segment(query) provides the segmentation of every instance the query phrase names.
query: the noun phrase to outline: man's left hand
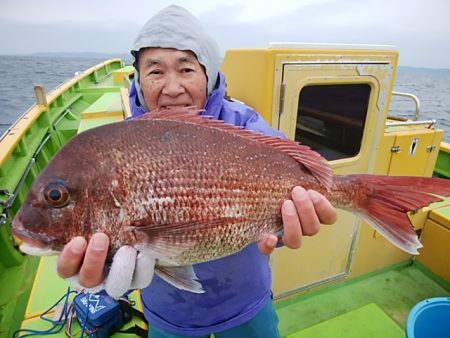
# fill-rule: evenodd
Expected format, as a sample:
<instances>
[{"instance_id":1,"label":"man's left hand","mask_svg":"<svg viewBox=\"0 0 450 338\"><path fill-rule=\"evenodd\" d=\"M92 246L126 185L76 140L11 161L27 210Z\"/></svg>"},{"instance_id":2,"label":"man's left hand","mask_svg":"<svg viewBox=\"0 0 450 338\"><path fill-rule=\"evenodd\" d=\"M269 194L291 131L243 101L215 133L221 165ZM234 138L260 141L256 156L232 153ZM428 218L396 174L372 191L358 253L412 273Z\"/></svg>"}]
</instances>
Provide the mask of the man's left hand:
<instances>
[{"instance_id":1,"label":"man's left hand","mask_svg":"<svg viewBox=\"0 0 450 338\"><path fill-rule=\"evenodd\" d=\"M319 232L321 224L332 224L336 222L337 216L335 208L331 204L323 195L313 190L306 190L301 187L295 187L292 192L292 200L286 200L283 204L281 209L283 224L283 231L282 244L292 249L297 249L301 247L304 236L313 236ZM258 242L258 246L261 252L265 254L271 254L278 244L278 238L274 235L269 235Z\"/></svg>"}]
</instances>

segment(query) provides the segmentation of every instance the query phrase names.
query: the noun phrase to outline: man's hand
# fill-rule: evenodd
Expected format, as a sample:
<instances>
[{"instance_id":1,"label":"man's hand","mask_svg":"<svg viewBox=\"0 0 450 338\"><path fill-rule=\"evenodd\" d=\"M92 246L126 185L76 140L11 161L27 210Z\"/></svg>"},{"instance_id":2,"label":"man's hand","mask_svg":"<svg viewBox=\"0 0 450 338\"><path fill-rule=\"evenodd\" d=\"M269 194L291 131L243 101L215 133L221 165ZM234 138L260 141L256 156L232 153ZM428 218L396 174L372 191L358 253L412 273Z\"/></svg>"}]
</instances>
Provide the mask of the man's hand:
<instances>
[{"instance_id":1,"label":"man's hand","mask_svg":"<svg viewBox=\"0 0 450 338\"><path fill-rule=\"evenodd\" d=\"M336 222L337 216L336 211L329 201L321 194L313 190L306 190L300 187L295 187L292 192L292 200L286 200L282 206L283 232L282 243L286 246L292 249L299 249L303 241L303 236L311 236L317 234L320 229L320 224L332 224ZM278 238L274 235L269 235L258 242L258 246L261 252L265 254L271 254L278 244Z\"/></svg>"},{"instance_id":2,"label":"man's hand","mask_svg":"<svg viewBox=\"0 0 450 338\"><path fill-rule=\"evenodd\" d=\"M119 297L129 290L137 288L143 288L149 285L153 276L155 262L153 257L140 253L130 246L124 246L119 249L114 256L110 269L105 280L105 263L108 251L109 241L107 235L100 233L95 233L88 244L83 237L75 237L65 246L58 260L57 269L59 275L75 287L85 289L90 292L98 292L104 288L111 297Z\"/></svg>"},{"instance_id":3,"label":"man's hand","mask_svg":"<svg viewBox=\"0 0 450 338\"><path fill-rule=\"evenodd\" d=\"M75 237L65 246L58 260L57 271L60 277L67 278L74 276L78 274L79 284L86 288L92 288L102 283L104 279L104 267L107 255L109 244L108 236L102 233L96 233L92 238L88 244L83 237Z\"/></svg>"}]
</instances>

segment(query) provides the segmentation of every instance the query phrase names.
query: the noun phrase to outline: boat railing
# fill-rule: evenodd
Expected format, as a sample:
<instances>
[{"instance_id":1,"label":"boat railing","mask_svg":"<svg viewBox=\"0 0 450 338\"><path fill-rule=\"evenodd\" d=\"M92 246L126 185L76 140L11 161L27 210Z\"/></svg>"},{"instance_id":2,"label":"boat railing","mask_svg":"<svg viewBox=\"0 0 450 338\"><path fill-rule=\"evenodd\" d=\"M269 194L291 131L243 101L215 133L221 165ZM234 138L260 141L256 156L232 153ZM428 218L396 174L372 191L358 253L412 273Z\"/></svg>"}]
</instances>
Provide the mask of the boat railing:
<instances>
[{"instance_id":1,"label":"boat railing","mask_svg":"<svg viewBox=\"0 0 450 338\"><path fill-rule=\"evenodd\" d=\"M392 94L394 96L399 96L408 98L412 100L415 104L415 110L414 114L413 121L418 121L420 113L420 102L418 98L418 97L413 94L405 92L393 91Z\"/></svg>"},{"instance_id":2,"label":"boat railing","mask_svg":"<svg viewBox=\"0 0 450 338\"><path fill-rule=\"evenodd\" d=\"M392 91L392 96L398 96L405 97L412 100L414 102L415 106L414 116L411 118L400 116L393 116L389 115L386 124L388 127L407 126L417 126L422 125L426 126L431 129L435 128L436 123L436 119L423 120L419 120L420 112L420 103L419 98L415 95L410 93L404 92Z\"/></svg>"},{"instance_id":3,"label":"boat railing","mask_svg":"<svg viewBox=\"0 0 450 338\"><path fill-rule=\"evenodd\" d=\"M48 132L34 153L28 164L25 169L13 193L6 190L0 190L0 194L5 194L8 198L4 201L0 200L0 204L2 211L0 215L0 226L5 223L9 215L9 210L13 205L23 186L27 178L29 173L33 168L37 160L38 156L46 144L51 138L51 134Z\"/></svg>"},{"instance_id":4,"label":"boat railing","mask_svg":"<svg viewBox=\"0 0 450 338\"><path fill-rule=\"evenodd\" d=\"M388 121L386 124L386 126L390 127L407 126L416 126L423 125L430 129L434 129L434 128L436 124L436 120L434 119L428 119L430 120L412 121L400 121L392 122Z\"/></svg>"}]
</instances>

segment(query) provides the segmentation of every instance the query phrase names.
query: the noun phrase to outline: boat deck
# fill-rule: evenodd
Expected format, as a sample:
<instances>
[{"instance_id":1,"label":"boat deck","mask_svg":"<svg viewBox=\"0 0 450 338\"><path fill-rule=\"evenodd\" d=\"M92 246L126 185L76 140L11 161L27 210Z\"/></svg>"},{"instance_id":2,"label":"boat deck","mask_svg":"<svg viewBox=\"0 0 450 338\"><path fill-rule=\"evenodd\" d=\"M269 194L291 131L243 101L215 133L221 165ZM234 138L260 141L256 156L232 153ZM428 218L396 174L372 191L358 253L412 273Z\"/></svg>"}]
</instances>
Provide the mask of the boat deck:
<instances>
[{"instance_id":1,"label":"boat deck","mask_svg":"<svg viewBox=\"0 0 450 338\"><path fill-rule=\"evenodd\" d=\"M408 314L416 303L428 298L450 296L450 285L446 281L438 280L419 263L407 263L403 264L348 281L341 282L314 292L307 292L287 300L277 302L276 306L280 321L280 331L282 336L293 337L336 338L361 337L404 337Z\"/></svg>"},{"instance_id":2,"label":"boat deck","mask_svg":"<svg viewBox=\"0 0 450 338\"><path fill-rule=\"evenodd\" d=\"M399 338L405 336L406 321L409 313L415 304L425 299L436 297L445 297L450 296L450 285L446 282L438 280L419 263L406 263L348 281L342 281L316 291L311 291L283 300L276 301L276 307L280 320L279 326L282 337L299 338L305 338L312 337L317 338L386 337ZM47 257L41 259L27 307L26 312L26 319L22 324L22 329L35 330L47 330L52 326L38 316L64 295L67 286L63 280L59 279L54 271L55 257ZM53 337L66 337L63 329ZM112 337L129 337L125 334L116 334ZM73 332L81 332L76 324ZM142 322L134 321L134 323L143 326ZM134 300L138 300L138 296L134 294Z\"/></svg>"},{"instance_id":3,"label":"boat deck","mask_svg":"<svg viewBox=\"0 0 450 338\"><path fill-rule=\"evenodd\" d=\"M21 331L12 332L4 337L19 337L26 336L31 333L36 337L47 337L51 332L53 337L67 337L65 331L69 324L68 316L61 316L61 312L65 311L63 306L66 306L69 314L73 313L70 309L70 305L76 292L69 292L69 286L67 282L57 276L56 271L56 256L49 256L38 259L39 261L34 280L28 282L33 284L28 299L24 313L24 319L21 325ZM73 337L82 337L82 332L78 322L75 318L69 331ZM134 307L142 312L139 291L134 291L129 295L129 299L136 304ZM133 317L131 321L123 326L123 330L136 325L143 327L147 326L139 317ZM130 337L130 334L115 334L114 337ZM13 301L12 295L10 295L10 302ZM0 331L0 337L4 336ZM30 261L29 264L35 264Z\"/></svg>"}]
</instances>

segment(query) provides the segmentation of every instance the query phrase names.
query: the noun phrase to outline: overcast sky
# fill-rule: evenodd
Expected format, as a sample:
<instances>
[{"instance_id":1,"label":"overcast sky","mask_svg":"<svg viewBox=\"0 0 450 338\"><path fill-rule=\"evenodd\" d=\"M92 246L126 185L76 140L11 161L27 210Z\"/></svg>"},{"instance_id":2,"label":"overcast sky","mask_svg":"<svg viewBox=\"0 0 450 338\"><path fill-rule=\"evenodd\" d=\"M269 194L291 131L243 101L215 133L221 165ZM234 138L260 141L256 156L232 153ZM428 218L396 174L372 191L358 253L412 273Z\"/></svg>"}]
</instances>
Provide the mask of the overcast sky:
<instances>
[{"instance_id":1,"label":"overcast sky","mask_svg":"<svg viewBox=\"0 0 450 338\"><path fill-rule=\"evenodd\" d=\"M140 27L156 12L172 3L182 5L198 17L203 24L219 42L223 54L227 49L235 47L266 47L271 41L321 43L333 43L395 45L400 50L400 65L439 68L450 68L450 1L446 0L283 0L276 1L252 0L203 0L181 1L143 0L0 0L0 54L25 54L39 52L80 52L127 53Z\"/></svg>"}]
</instances>

